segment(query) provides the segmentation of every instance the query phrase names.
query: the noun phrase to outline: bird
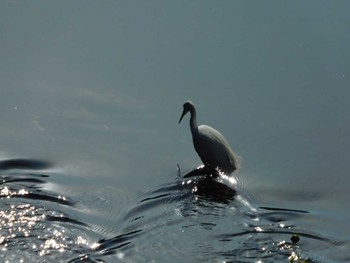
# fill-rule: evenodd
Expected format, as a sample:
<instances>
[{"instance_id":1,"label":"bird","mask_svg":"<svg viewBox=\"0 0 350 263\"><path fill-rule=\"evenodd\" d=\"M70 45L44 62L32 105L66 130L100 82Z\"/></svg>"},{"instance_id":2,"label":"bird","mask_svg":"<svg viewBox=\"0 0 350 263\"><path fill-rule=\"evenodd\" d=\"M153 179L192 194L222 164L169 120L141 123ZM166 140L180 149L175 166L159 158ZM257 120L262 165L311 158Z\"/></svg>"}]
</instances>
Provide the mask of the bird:
<instances>
[{"instance_id":1,"label":"bird","mask_svg":"<svg viewBox=\"0 0 350 263\"><path fill-rule=\"evenodd\" d=\"M189 111L191 115L190 120L190 128L191 130L194 148L205 166L205 167L209 167L218 168L226 174L231 174L238 169L238 158L225 138L220 132L213 128L209 126L205 125L197 125L197 119L196 110L194 105L192 101L186 101L183 105L183 111L179 121L179 124L184 117Z\"/></svg>"}]
</instances>

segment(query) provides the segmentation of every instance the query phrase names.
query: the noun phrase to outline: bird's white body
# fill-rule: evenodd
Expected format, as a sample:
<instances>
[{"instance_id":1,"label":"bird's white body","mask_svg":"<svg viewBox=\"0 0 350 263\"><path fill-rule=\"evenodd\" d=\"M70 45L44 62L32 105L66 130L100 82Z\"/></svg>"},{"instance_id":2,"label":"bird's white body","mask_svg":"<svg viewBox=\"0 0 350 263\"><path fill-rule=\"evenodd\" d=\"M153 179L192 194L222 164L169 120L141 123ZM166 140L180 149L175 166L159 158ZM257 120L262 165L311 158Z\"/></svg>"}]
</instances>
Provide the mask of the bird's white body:
<instances>
[{"instance_id":1,"label":"bird's white body","mask_svg":"<svg viewBox=\"0 0 350 263\"><path fill-rule=\"evenodd\" d=\"M234 152L231 148L229 144L222 134L215 129L207 125L203 125L197 126L196 117L196 111L192 102L189 101L184 104L184 110L180 119L180 121L187 112L191 112L190 124L194 147L199 156L204 164L212 166L221 168L225 172L230 174L237 169L237 162L236 157Z\"/></svg>"},{"instance_id":2,"label":"bird's white body","mask_svg":"<svg viewBox=\"0 0 350 263\"><path fill-rule=\"evenodd\" d=\"M200 125L193 135L193 143L196 151L204 164L208 165L217 166L229 173L231 173L236 170L235 157L234 153L226 140L222 134L213 128L209 126L205 125Z\"/></svg>"}]
</instances>

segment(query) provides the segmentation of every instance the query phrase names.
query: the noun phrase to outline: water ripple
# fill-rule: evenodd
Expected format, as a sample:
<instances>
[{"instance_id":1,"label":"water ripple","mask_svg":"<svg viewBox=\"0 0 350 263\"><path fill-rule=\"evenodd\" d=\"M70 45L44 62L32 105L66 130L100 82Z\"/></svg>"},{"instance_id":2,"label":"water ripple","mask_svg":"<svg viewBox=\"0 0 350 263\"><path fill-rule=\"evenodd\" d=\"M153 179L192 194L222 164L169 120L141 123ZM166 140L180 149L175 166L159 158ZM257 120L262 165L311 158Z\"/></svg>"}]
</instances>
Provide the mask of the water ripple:
<instances>
[{"instance_id":1,"label":"water ripple","mask_svg":"<svg viewBox=\"0 0 350 263\"><path fill-rule=\"evenodd\" d=\"M85 257L92 259L110 259L114 257L127 262L150 261L161 262L165 261L173 262L301 262L306 259L308 263L325 262L327 257L322 254L322 250L312 250L312 247L336 247L341 248L349 245L348 241L336 240L323 236L319 233L298 227L296 223L298 219L303 219L312 213L308 211L284 208L262 207L255 207L249 198L250 194L238 186L234 187L222 178L197 175L179 179L174 182L162 185L141 195L138 202L126 212L122 220L126 226L119 229L120 234L112 238L100 240L96 250Z\"/></svg>"},{"instance_id":2,"label":"water ripple","mask_svg":"<svg viewBox=\"0 0 350 263\"><path fill-rule=\"evenodd\" d=\"M234 178L199 174L184 178L182 174L173 182L157 186L139 196L129 207L113 212L109 206L96 207L100 204L111 204L105 198L90 195L88 200L76 200L72 197L60 195L49 189L59 189L52 181L52 164L43 161L22 159L0 161L0 239L1 259L11 262L23 261L28 262L108 262L289 262L306 262L310 263L323 262L347 262L346 249L349 245L349 240L338 240L309 229L304 229L299 222L312 220L317 216L308 211L264 206L256 207L243 187ZM94 214L95 209L104 222L89 224L89 216ZM93 200L94 207L90 207L91 212L85 213L88 205L81 204ZM79 210L83 206L84 212Z\"/></svg>"},{"instance_id":3,"label":"water ripple","mask_svg":"<svg viewBox=\"0 0 350 263\"><path fill-rule=\"evenodd\" d=\"M2 252L0 258L9 262L44 262L62 260L71 258L74 254L79 253L87 247L89 242L88 233L88 225L73 217L68 213L65 207L73 208L77 202L70 198L45 189L45 186L50 178L50 169L47 173L43 173L39 170L53 168L52 163L38 160L21 159L0 160L0 198L2 201L0 204L0 248Z\"/></svg>"}]
</instances>

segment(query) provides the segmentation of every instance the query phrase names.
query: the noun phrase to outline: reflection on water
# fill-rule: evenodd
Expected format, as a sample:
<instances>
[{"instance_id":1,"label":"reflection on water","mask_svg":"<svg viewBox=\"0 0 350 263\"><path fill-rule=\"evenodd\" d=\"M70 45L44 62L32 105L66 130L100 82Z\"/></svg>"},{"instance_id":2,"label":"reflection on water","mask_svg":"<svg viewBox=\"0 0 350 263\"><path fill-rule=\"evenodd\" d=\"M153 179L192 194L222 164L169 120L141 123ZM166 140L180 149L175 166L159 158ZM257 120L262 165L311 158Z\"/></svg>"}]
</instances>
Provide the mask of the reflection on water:
<instances>
[{"instance_id":1,"label":"reflection on water","mask_svg":"<svg viewBox=\"0 0 350 263\"><path fill-rule=\"evenodd\" d=\"M86 233L87 225L69 216L63 211L65 206L69 207L73 207L75 202L69 198L55 193L51 193L42 189L49 179L49 175L40 170L45 169L46 170L51 168L51 164L40 160L16 159L4 160L0 162L1 171L0 194L1 201L0 206L0 226L1 234L0 238L1 256L2 262L45 262L60 259L67 259L89 243L86 238Z\"/></svg>"},{"instance_id":2,"label":"reflection on water","mask_svg":"<svg viewBox=\"0 0 350 263\"><path fill-rule=\"evenodd\" d=\"M311 220L316 216L307 211L284 208L257 207L235 177L228 177L215 171L203 175L203 169L196 169L190 172L191 177L180 174L176 181L159 186L141 195L133 206L129 207L120 217L111 219L120 222L115 229L117 235L106 237L103 230L106 226L98 222L93 228L84 212L80 212L77 203L86 200L73 200L69 197L45 189L45 185L51 181L52 164L38 160L11 159L1 161L0 206L0 239L1 259L5 262L48 262L52 261L65 262L166 262L289 262L327 262L332 259L336 262L343 262L348 259L344 251L350 242L325 237L309 229L302 229L294 222ZM334 249L340 252L335 257ZM115 209L111 203L110 209Z\"/></svg>"}]
</instances>

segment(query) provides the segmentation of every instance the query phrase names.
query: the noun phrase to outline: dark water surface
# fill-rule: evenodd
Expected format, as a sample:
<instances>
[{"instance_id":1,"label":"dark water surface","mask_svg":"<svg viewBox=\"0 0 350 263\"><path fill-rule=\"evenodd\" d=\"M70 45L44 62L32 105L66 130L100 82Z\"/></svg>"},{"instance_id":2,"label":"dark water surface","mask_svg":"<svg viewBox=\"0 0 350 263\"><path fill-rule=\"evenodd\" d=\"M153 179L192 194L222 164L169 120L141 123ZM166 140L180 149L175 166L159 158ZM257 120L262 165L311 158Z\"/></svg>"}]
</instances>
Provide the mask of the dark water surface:
<instances>
[{"instance_id":1,"label":"dark water surface","mask_svg":"<svg viewBox=\"0 0 350 263\"><path fill-rule=\"evenodd\" d=\"M328 219L323 215L310 211L271 207L257 207L249 195L233 177L222 176L216 179L206 176L183 178L180 173L175 180L144 193L123 209L117 213L109 210L115 209L112 200L103 200L100 196L72 197L60 194L54 190L62 188L56 180L59 177L70 184L74 183L70 176L56 171L54 166L42 160L10 159L1 161L1 242L2 250L1 257L4 262L120 262L156 262L160 261L177 262L285 262L293 256L313 262L344 262L349 260L347 249L350 244L348 239L329 235L320 230L304 227L305 222L311 222L315 226ZM292 236L297 237L297 241L293 240ZM95 213L102 208L103 212Z\"/></svg>"},{"instance_id":2,"label":"dark water surface","mask_svg":"<svg viewBox=\"0 0 350 263\"><path fill-rule=\"evenodd\" d=\"M350 211L349 207L350 169L349 161L350 135L350 66L349 1L219 1L25 1L16 0L0 2L0 251L0 262L293 262L350 262ZM193 169L201 163L193 148L187 116L178 124L183 102L190 99L196 104L199 124L208 124L220 130L242 159L242 169L231 178L204 176L202 171ZM194 170L200 176L184 176Z\"/></svg>"}]
</instances>

